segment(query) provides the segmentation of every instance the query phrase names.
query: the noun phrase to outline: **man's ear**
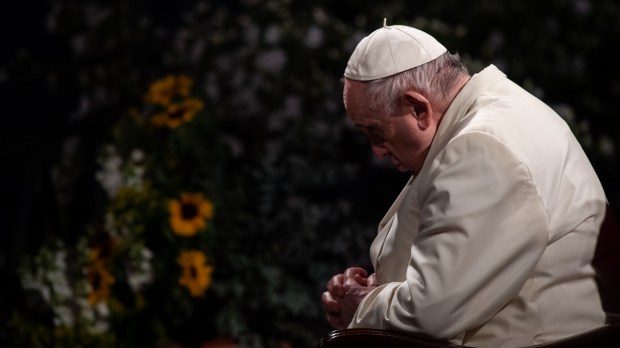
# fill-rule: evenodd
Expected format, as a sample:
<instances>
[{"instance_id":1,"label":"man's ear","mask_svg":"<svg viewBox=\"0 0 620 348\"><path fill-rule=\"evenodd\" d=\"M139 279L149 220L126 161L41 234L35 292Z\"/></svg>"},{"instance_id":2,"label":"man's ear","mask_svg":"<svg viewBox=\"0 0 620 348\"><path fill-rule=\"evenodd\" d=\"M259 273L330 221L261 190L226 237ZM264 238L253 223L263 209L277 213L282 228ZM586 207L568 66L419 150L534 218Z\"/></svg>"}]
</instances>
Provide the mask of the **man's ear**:
<instances>
[{"instance_id":1,"label":"man's ear","mask_svg":"<svg viewBox=\"0 0 620 348\"><path fill-rule=\"evenodd\" d=\"M421 130L425 130L431 125L433 112L431 104L429 100L421 94L413 91L407 91L404 96L404 100L406 107L416 119L418 123Z\"/></svg>"}]
</instances>

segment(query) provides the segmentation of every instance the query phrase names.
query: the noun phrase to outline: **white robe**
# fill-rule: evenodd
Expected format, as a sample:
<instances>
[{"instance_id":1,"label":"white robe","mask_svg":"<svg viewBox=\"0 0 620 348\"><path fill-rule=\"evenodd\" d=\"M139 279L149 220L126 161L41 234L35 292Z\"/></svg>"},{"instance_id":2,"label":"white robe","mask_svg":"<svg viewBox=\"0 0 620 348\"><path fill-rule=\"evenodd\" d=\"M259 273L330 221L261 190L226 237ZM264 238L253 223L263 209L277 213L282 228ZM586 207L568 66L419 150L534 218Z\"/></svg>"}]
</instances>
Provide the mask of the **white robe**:
<instances>
[{"instance_id":1,"label":"white robe","mask_svg":"<svg viewBox=\"0 0 620 348\"><path fill-rule=\"evenodd\" d=\"M606 198L599 180L584 152L564 121L545 104L509 80L495 66L490 66L471 78L453 101L442 120L420 174L409 181L380 224L378 234L371 248L371 257L380 286L369 294L360 305L350 326L386 329L423 334L469 346L510 347L547 342L579 333L603 325L605 321L591 263L599 229L605 214Z\"/></svg>"}]
</instances>

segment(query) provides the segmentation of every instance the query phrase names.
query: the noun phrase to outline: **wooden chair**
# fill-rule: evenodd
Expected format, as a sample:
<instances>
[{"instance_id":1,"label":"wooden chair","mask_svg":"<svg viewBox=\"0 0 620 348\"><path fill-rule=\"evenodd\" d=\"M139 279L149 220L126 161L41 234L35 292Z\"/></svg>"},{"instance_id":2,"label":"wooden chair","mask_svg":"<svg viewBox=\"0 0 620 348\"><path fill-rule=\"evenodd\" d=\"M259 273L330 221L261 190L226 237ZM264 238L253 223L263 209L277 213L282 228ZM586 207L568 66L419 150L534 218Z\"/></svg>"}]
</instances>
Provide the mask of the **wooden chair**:
<instances>
[{"instance_id":1,"label":"wooden chair","mask_svg":"<svg viewBox=\"0 0 620 348\"><path fill-rule=\"evenodd\" d=\"M530 346L528 348L551 348L620 347L620 232L610 207L608 205L606 215L601 228L592 264L597 272L597 282L604 309L608 314L607 324L599 328L560 340L552 342ZM468 347L435 340L418 335L375 329L345 329L332 331L322 338L317 347L322 348L352 348L375 347L404 348L447 348Z\"/></svg>"}]
</instances>

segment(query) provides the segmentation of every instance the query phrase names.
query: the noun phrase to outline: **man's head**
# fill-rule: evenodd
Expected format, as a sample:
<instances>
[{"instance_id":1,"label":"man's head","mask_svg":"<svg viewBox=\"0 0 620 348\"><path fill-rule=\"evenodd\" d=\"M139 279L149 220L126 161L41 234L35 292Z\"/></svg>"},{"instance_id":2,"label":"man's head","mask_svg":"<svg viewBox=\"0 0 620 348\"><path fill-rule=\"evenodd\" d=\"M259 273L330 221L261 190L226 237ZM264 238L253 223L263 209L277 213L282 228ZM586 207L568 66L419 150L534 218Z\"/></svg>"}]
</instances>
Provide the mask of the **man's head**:
<instances>
[{"instance_id":1,"label":"man's head","mask_svg":"<svg viewBox=\"0 0 620 348\"><path fill-rule=\"evenodd\" d=\"M349 60L345 73L345 82L343 95L345 107L349 116L355 125L369 137L374 155L379 158L390 158L400 171L409 171L415 174L419 172L423 164L442 116L456 94L467 80L469 74L457 55L452 55L438 42L428 34L413 28L402 26L389 26L385 26L374 32L360 42Z\"/></svg>"}]
</instances>

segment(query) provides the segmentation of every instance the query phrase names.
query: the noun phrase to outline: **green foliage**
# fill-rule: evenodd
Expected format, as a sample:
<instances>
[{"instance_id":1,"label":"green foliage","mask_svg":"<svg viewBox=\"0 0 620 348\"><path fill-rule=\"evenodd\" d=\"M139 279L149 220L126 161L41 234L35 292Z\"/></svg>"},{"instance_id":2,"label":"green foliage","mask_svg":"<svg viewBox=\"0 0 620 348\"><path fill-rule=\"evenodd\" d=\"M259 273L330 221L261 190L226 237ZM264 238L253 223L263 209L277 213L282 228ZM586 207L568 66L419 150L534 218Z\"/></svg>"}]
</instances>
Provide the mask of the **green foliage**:
<instances>
[{"instance_id":1,"label":"green foliage","mask_svg":"<svg viewBox=\"0 0 620 348\"><path fill-rule=\"evenodd\" d=\"M114 335L102 333L103 334L92 334L79 327L58 327L52 328L32 318L27 318L21 313L14 312L12 317L8 324L9 327L14 328L14 336L13 347L52 348L72 347L87 348L97 348L118 347Z\"/></svg>"}]
</instances>

